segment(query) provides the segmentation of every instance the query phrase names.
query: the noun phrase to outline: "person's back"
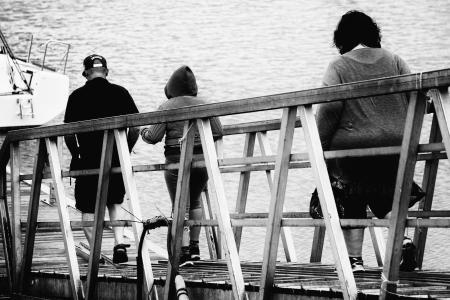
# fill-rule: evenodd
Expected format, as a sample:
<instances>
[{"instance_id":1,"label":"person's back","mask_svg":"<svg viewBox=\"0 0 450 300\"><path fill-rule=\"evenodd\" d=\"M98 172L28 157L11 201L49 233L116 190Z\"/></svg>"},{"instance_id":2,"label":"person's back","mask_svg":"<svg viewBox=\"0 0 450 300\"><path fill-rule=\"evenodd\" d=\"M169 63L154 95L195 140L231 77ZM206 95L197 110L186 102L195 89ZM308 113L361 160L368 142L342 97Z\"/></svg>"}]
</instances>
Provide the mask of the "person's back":
<instances>
[{"instance_id":1,"label":"person's back","mask_svg":"<svg viewBox=\"0 0 450 300\"><path fill-rule=\"evenodd\" d=\"M399 145L401 143L407 108L407 99L405 94L393 94L376 97L364 98L348 101L342 104L340 120L336 123L337 127L333 135L328 146L330 150L337 149ZM332 85L406 74L410 73L408 67L398 56L382 48L373 48L365 47L348 52L331 62L323 80L324 85ZM323 133L326 129L323 122L319 122L320 129ZM323 105L319 111L318 118L324 113Z\"/></svg>"},{"instance_id":2,"label":"person's back","mask_svg":"<svg viewBox=\"0 0 450 300\"><path fill-rule=\"evenodd\" d=\"M82 74L87 80L85 85L73 91L69 97L64 118L64 123L95 119L133 113L137 114L138 110L131 96L126 89L118 85L112 84L106 79L108 72L106 60L102 56L94 54L85 58L83 64L85 68ZM99 168L103 141L103 131L65 136L65 141L72 155L71 170L78 169L88 169ZM74 193L77 207L81 212L83 220L88 221L92 219L95 208L98 182L98 175L76 177ZM124 197L125 191L121 174L113 174L110 178L108 193L107 204L111 220L117 219L120 207ZM113 262L118 263L128 261L126 249L129 245L123 243L123 228L114 227L116 247L114 247ZM130 150L133 147L138 137L138 128L130 128L127 138ZM113 166L119 166L118 152L114 147L112 162ZM84 227L84 231L89 244L91 241L91 228Z\"/></svg>"},{"instance_id":3,"label":"person's back","mask_svg":"<svg viewBox=\"0 0 450 300\"><path fill-rule=\"evenodd\" d=\"M401 145L407 110L408 99L406 94L396 94L324 103L318 106L316 117L323 150L330 150ZM324 75L323 84L326 86L406 74L410 72L409 68L400 57L382 48L380 30L372 18L359 11L350 11L343 15L334 32L334 43L341 55L330 63ZM344 158L328 160L327 165L330 179L344 197L339 197L343 209L342 218L367 218L367 205L377 217L382 218L391 210L399 159L397 155ZM363 271L362 248L364 229L356 228L343 230L353 271ZM420 193L420 189L416 184L412 189ZM317 195L316 191L312 196L311 203ZM413 262L409 263L414 269Z\"/></svg>"},{"instance_id":4,"label":"person's back","mask_svg":"<svg viewBox=\"0 0 450 300\"><path fill-rule=\"evenodd\" d=\"M91 80L87 81L85 85L74 91L69 98L68 106L66 110L66 116L63 122L73 122L100 118L109 117L138 112L136 107L132 99L127 90L120 86L110 83L104 78L99 77ZM78 133L77 136L81 158L87 167L94 168L99 167L103 137L103 132ZM117 150L114 150L114 165L118 165Z\"/></svg>"},{"instance_id":5,"label":"person's back","mask_svg":"<svg viewBox=\"0 0 450 300\"><path fill-rule=\"evenodd\" d=\"M158 110L176 109L187 106L198 105L208 103L197 96L197 86L194 74L188 66L182 66L173 72L165 87L165 92L167 99L164 103L159 106ZM174 163L178 163L180 159L180 147L184 133L184 127L185 121L174 122L155 124L141 130L141 136L144 141L151 144L157 144L165 135L165 155L167 164ZM190 219L199 220L202 218L202 205L200 197L202 192L206 187L208 176L206 168L193 168L190 173L189 192L189 202L186 206L186 214ZM186 227L183 237L182 252L180 258L180 264L182 265L187 262L200 259L199 242L200 227L191 227L189 234ZM170 170L165 170L164 174L167 187L173 207L175 199L178 177L178 169L172 169ZM194 145L193 153L200 155L203 153L200 139L196 124L188 130L195 130ZM222 135L222 127L218 118L210 118L212 131L216 138Z\"/></svg>"}]
</instances>

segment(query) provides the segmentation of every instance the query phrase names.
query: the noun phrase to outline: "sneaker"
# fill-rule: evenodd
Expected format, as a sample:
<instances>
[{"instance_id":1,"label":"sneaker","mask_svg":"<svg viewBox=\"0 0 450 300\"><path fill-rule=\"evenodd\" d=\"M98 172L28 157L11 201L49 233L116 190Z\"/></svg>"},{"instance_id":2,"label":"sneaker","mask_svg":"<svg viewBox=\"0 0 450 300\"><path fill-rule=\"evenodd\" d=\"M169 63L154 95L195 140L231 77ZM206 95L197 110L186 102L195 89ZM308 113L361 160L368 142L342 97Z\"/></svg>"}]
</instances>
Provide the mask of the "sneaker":
<instances>
[{"instance_id":1,"label":"sneaker","mask_svg":"<svg viewBox=\"0 0 450 300\"><path fill-rule=\"evenodd\" d=\"M189 248L189 246L186 246L181 248L181 252L179 262L179 267L182 267L188 265L193 265L193 262L191 258L191 254Z\"/></svg>"},{"instance_id":2,"label":"sneaker","mask_svg":"<svg viewBox=\"0 0 450 300\"><path fill-rule=\"evenodd\" d=\"M363 261L361 257L349 257L353 273L360 272L364 272L365 270L363 265Z\"/></svg>"},{"instance_id":3,"label":"sneaker","mask_svg":"<svg viewBox=\"0 0 450 300\"><path fill-rule=\"evenodd\" d=\"M128 262L128 259L127 252L126 248L130 247L130 244L119 244L113 247L113 263L123 263Z\"/></svg>"},{"instance_id":4,"label":"sneaker","mask_svg":"<svg viewBox=\"0 0 450 300\"><path fill-rule=\"evenodd\" d=\"M200 256L199 243L198 241L191 241L189 246L190 256L192 261L198 261L200 260Z\"/></svg>"},{"instance_id":5,"label":"sneaker","mask_svg":"<svg viewBox=\"0 0 450 300\"><path fill-rule=\"evenodd\" d=\"M400 271L410 272L414 270L417 266L416 255L416 248L412 242L412 241L409 237L404 237L402 249L402 252L400 264Z\"/></svg>"}]
</instances>

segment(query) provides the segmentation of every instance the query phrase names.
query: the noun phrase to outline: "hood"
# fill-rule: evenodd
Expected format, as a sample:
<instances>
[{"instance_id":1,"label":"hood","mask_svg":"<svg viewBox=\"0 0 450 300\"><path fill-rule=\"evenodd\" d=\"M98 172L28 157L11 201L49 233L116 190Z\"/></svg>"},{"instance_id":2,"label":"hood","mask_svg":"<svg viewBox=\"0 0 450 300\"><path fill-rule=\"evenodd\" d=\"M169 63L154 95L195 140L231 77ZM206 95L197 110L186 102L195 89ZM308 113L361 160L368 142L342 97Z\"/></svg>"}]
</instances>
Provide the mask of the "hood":
<instances>
[{"instance_id":1,"label":"hood","mask_svg":"<svg viewBox=\"0 0 450 300\"><path fill-rule=\"evenodd\" d=\"M166 85L164 90L166 95L168 99L181 96L197 96L197 86L195 77L191 69L187 66L182 66L175 71L171 76Z\"/></svg>"}]
</instances>

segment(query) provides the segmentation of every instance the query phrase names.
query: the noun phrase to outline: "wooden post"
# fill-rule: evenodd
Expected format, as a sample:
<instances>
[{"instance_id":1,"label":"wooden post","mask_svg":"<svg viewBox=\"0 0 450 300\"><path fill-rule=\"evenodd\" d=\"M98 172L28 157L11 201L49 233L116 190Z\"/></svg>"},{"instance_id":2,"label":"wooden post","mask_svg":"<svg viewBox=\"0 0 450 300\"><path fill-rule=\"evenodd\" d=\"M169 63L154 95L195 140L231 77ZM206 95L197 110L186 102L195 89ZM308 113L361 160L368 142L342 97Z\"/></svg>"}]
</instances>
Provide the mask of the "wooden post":
<instances>
[{"instance_id":1,"label":"wooden post","mask_svg":"<svg viewBox=\"0 0 450 300\"><path fill-rule=\"evenodd\" d=\"M425 111L426 103L423 93L413 92L410 97L399 161L399 167L397 176L391 215L388 239L385 256L385 262L382 275L382 282L380 290L380 299L389 299L395 293L397 288L402 245L404 237L405 225L405 220L407 216L410 194L414 175L417 152L422 124Z\"/></svg>"},{"instance_id":2,"label":"wooden post","mask_svg":"<svg viewBox=\"0 0 450 300\"><path fill-rule=\"evenodd\" d=\"M105 215L105 211L107 203L108 191L111 172L111 168L114 145L114 136L112 130L105 130L104 133L100 165L96 198L93 230L90 245L90 254L88 266L86 300L97 298L96 291L96 285L97 281L101 248L103 233L103 224Z\"/></svg>"},{"instance_id":3,"label":"wooden post","mask_svg":"<svg viewBox=\"0 0 450 300\"><path fill-rule=\"evenodd\" d=\"M130 210L133 215L139 220L142 220L142 217L138 194L132 168L131 160L127 140L127 134L125 129L114 130L115 139L117 147L126 194L129 200ZM145 239L142 248L142 257L144 273L144 288L147 295L153 290L153 298L159 299L156 291L156 287L153 286L154 280L149 251L149 246ZM143 230L143 225L137 222L133 222L133 231L136 249L138 249L141 234Z\"/></svg>"},{"instance_id":4,"label":"wooden post","mask_svg":"<svg viewBox=\"0 0 450 300\"><path fill-rule=\"evenodd\" d=\"M310 158L311 164L316 180L320 203L323 213L326 227L332 248L335 264L341 284L344 299L357 299L357 290L355 281L348 256L346 245L342 231L332 190L324 157L318 130L314 114L311 105L304 106L299 106L300 115Z\"/></svg>"},{"instance_id":5,"label":"wooden post","mask_svg":"<svg viewBox=\"0 0 450 300\"><path fill-rule=\"evenodd\" d=\"M72 294L72 299L77 300L84 298L84 293L79 271L78 264L73 237L70 224L70 219L67 207L67 201L65 196L58 151L55 139L46 138L45 141L47 149L50 168L54 186L55 186L55 192L58 206L58 210L65 249L66 257L69 269L70 279L70 283Z\"/></svg>"},{"instance_id":6,"label":"wooden post","mask_svg":"<svg viewBox=\"0 0 450 300\"><path fill-rule=\"evenodd\" d=\"M422 181L422 187L426 193L424 200L419 203L419 210L424 211L430 211L432 207L432 202L434 194L435 185L439 163L439 159L433 159L425 161L425 166L424 173ZM416 258L418 268L422 269L423 260L425 249L426 240L428 229L427 227L419 227L415 229L414 235L413 242L416 247L417 251ZM430 133L429 142L432 143L440 142L442 139L439 128L436 115L435 113L433 116L431 128Z\"/></svg>"},{"instance_id":7,"label":"wooden post","mask_svg":"<svg viewBox=\"0 0 450 300\"><path fill-rule=\"evenodd\" d=\"M28 214L23 256L22 262L23 262L20 274L20 282L18 286L19 293L22 293L26 288L28 284L28 276L31 270L32 260L33 256L38 214L41 191L41 186L45 162L47 158L47 152L44 139L40 139L37 144L37 150L34 162L33 174L30 199L28 210Z\"/></svg>"},{"instance_id":8,"label":"wooden post","mask_svg":"<svg viewBox=\"0 0 450 300\"><path fill-rule=\"evenodd\" d=\"M224 257L223 248L222 243L223 245L223 240L221 232L218 228L214 228L214 230L216 230L217 256L218 259L223 259ZM215 147L218 159L222 159L224 158L224 154L223 137L215 141ZM211 186L211 182L209 180L208 182L208 190L214 190ZM210 214L215 218L215 217L213 213Z\"/></svg>"},{"instance_id":9,"label":"wooden post","mask_svg":"<svg viewBox=\"0 0 450 300\"><path fill-rule=\"evenodd\" d=\"M385 245L385 241L381 228L375 227L369 227L369 231L371 236L372 244L375 252L375 256L377 261L378 266L381 267L384 265L384 256L386 247Z\"/></svg>"},{"instance_id":10,"label":"wooden post","mask_svg":"<svg viewBox=\"0 0 450 300\"><path fill-rule=\"evenodd\" d=\"M260 300L267 300L272 298L272 294L279 240L280 238L281 224L288 173L289 169L289 164L295 126L297 107L290 107L283 110L278 146L275 164L275 169L271 197L265 242L259 297Z\"/></svg>"},{"instance_id":11,"label":"wooden post","mask_svg":"<svg viewBox=\"0 0 450 300\"><path fill-rule=\"evenodd\" d=\"M322 255L325 237L326 229L325 227L315 227L314 230L310 258L310 262L321 262Z\"/></svg>"},{"instance_id":12,"label":"wooden post","mask_svg":"<svg viewBox=\"0 0 450 300\"><path fill-rule=\"evenodd\" d=\"M448 90L448 86L444 88L442 88L438 91L434 89L430 90L430 94L433 100L434 107L440 130L442 137L443 142L447 153L450 153L450 109L450 98ZM448 160L450 161L450 155L447 156Z\"/></svg>"},{"instance_id":13,"label":"wooden post","mask_svg":"<svg viewBox=\"0 0 450 300\"><path fill-rule=\"evenodd\" d=\"M215 260L217 259L218 253L217 249L218 247L216 231L214 227L213 227L208 226L204 227L205 231L206 239L208 246L210 257L210 259ZM209 193L207 189L206 189L201 193L203 219L207 219L208 220L213 219L212 215L212 211L210 205Z\"/></svg>"},{"instance_id":14,"label":"wooden post","mask_svg":"<svg viewBox=\"0 0 450 300\"><path fill-rule=\"evenodd\" d=\"M248 192L251 172L249 171L242 171L240 174L240 179L238 188L238 192L235 211L237 213L244 213L246 208ZM245 137L244 150L243 157L249 157L253 156L255 142L255 138L256 134L253 132L247 133ZM234 233L236 242L236 246L239 251L242 234L242 227L234 227Z\"/></svg>"},{"instance_id":15,"label":"wooden post","mask_svg":"<svg viewBox=\"0 0 450 300\"><path fill-rule=\"evenodd\" d=\"M233 294L235 300L241 300L245 298L245 286L237 249L231 225L229 210L227 204L224 187L217 160L217 154L215 150L210 121L207 119L204 120L200 119L196 121L200 135L207 170L211 188L211 193L212 197L215 202L215 207L217 210L216 215L218 219L219 228L223 241L224 254L227 262L230 280L232 284Z\"/></svg>"},{"instance_id":16,"label":"wooden post","mask_svg":"<svg viewBox=\"0 0 450 300\"><path fill-rule=\"evenodd\" d=\"M178 273L180 256L183 237L185 215L186 211L187 201L189 201L189 188L194 142L195 129L193 128L196 124L192 121L185 121L184 132L185 139L182 143L180 160L176 193L174 204L173 221L170 234L171 242L172 240L171 247L172 257L169 257L167 271L164 293L164 299L167 300L171 299L175 291L174 286L174 281L175 277Z\"/></svg>"},{"instance_id":17,"label":"wooden post","mask_svg":"<svg viewBox=\"0 0 450 300\"><path fill-rule=\"evenodd\" d=\"M281 238L287 262L297 262L297 257L293 240L291 232L289 227L281 227ZM271 149L266 132L258 132L257 137L258 135L258 140L262 156L272 155ZM270 170L267 170L266 173L270 191L272 191L273 187L273 182L271 172Z\"/></svg>"},{"instance_id":18,"label":"wooden post","mask_svg":"<svg viewBox=\"0 0 450 300\"><path fill-rule=\"evenodd\" d=\"M12 292L13 284L13 275L14 277L12 262L12 235L10 225L10 221L7 204L6 202L7 196L6 171L5 166L1 166L0 171L0 224L1 234L3 242L3 250L6 268L7 281L9 290L9 292Z\"/></svg>"},{"instance_id":19,"label":"wooden post","mask_svg":"<svg viewBox=\"0 0 450 300\"><path fill-rule=\"evenodd\" d=\"M20 217L21 213L21 206L20 183L20 158L19 145L18 141L10 144L10 154L11 176L11 210L12 232L12 236L13 256L12 254L14 275L13 281L16 289L19 283L19 277L21 266L22 253L21 232L21 221Z\"/></svg>"}]
</instances>

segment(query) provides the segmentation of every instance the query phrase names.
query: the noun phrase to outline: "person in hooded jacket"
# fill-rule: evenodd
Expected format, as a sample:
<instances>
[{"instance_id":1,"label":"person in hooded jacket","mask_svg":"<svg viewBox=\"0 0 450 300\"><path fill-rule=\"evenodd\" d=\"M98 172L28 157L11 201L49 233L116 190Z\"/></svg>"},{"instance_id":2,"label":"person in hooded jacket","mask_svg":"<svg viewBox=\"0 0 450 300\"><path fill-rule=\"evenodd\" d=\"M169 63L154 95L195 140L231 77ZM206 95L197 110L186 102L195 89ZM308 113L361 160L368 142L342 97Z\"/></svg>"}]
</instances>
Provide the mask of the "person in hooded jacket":
<instances>
[{"instance_id":1,"label":"person in hooded jacket","mask_svg":"<svg viewBox=\"0 0 450 300\"><path fill-rule=\"evenodd\" d=\"M198 89L195 76L191 69L187 66L180 66L171 76L164 89L167 100L159 106L158 110L176 109L182 107L204 104L208 101L197 96ZM161 141L165 135L165 149L164 154L166 159L166 163L178 163L180 160L180 145L179 140L183 137L183 133L185 121L177 121L179 122L162 123L152 125L141 130L141 137L146 143L155 144ZM190 193L190 200L186 208L186 215L189 215L189 219L198 220L202 219L201 192L206 188L208 177L206 168L193 168L191 171L189 187ZM193 227L189 230L184 230L180 264L182 265L189 261L200 260L199 241L200 227ZM173 207L175 197L178 178L178 169L173 170L165 170L164 174L167 187ZM214 139L222 137L222 126L218 118L211 118L210 121ZM195 133L193 155L203 155L201 143L197 128L194 126Z\"/></svg>"}]
</instances>

